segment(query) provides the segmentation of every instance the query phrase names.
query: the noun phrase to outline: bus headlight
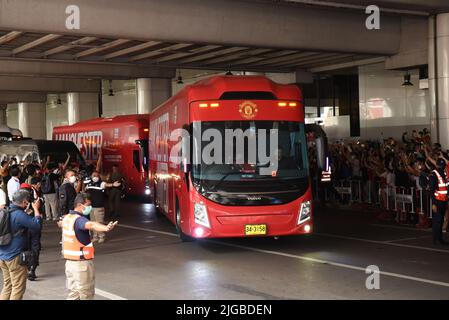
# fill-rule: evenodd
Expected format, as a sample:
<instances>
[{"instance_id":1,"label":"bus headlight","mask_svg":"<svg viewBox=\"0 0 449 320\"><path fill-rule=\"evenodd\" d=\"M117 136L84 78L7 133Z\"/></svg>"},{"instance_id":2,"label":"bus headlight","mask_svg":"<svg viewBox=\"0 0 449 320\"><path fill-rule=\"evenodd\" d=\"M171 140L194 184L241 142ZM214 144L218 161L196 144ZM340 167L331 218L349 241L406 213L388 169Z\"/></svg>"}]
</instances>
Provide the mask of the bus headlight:
<instances>
[{"instance_id":1,"label":"bus headlight","mask_svg":"<svg viewBox=\"0 0 449 320\"><path fill-rule=\"evenodd\" d=\"M210 229L210 224L206 207L205 205L198 203L194 203L194 222L197 224L201 225Z\"/></svg>"},{"instance_id":2,"label":"bus headlight","mask_svg":"<svg viewBox=\"0 0 449 320\"><path fill-rule=\"evenodd\" d=\"M311 203L310 201L306 201L302 203L300 208L298 220L298 224L300 224L309 219L310 219L311 215Z\"/></svg>"},{"instance_id":3,"label":"bus headlight","mask_svg":"<svg viewBox=\"0 0 449 320\"><path fill-rule=\"evenodd\" d=\"M145 192L144 190L145 195L150 195L151 193L150 187L149 186L145 186Z\"/></svg>"}]
</instances>

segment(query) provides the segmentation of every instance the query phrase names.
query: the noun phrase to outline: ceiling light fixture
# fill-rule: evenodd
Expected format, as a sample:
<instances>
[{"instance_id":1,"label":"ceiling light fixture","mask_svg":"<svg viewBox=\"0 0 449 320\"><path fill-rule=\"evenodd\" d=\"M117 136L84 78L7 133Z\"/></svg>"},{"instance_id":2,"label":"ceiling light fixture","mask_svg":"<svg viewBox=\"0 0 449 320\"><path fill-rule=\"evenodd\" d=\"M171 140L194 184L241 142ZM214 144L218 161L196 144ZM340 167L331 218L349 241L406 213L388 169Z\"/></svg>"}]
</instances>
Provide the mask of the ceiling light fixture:
<instances>
[{"instance_id":1,"label":"ceiling light fixture","mask_svg":"<svg viewBox=\"0 0 449 320\"><path fill-rule=\"evenodd\" d=\"M178 73L177 84L183 84L184 83L182 78L181 73L179 70Z\"/></svg>"},{"instance_id":2,"label":"ceiling light fixture","mask_svg":"<svg viewBox=\"0 0 449 320\"><path fill-rule=\"evenodd\" d=\"M407 71L405 75L404 76L404 81L402 85L403 87L408 86L413 86L413 83L411 81L411 76L409 72Z\"/></svg>"},{"instance_id":3,"label":"ceiling light fixture","mask_svg":"<svg viewBox=\"0 0 449 320\"><path fill-rule=\"evenodd\" d=\"M114 94L112 86L112 80L109 80L109 92L108 96L114 96Z\"/></svg>"}]
</instances>

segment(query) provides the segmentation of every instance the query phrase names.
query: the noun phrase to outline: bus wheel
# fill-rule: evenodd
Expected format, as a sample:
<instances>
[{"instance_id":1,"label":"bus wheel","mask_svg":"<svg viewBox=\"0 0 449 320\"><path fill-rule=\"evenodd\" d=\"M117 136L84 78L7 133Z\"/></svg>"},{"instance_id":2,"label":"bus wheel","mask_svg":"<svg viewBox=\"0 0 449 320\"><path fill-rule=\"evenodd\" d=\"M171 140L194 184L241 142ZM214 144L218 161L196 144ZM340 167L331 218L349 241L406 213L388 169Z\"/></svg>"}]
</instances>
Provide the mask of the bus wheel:
<instances>
[{"instance_id":1,"label":"bus wheel","mask_svg":"<svg viewBox=\"0 0 449 320\"><path fill-rule=\"evenodd\" d=\"M191 237L182 232L180 225L181 219L180 215L180 211L178 203L176 201L176 227L178 234L180 238L183 242L189 242L194 241L194 238Z\"/></svg>"}]
</instances>

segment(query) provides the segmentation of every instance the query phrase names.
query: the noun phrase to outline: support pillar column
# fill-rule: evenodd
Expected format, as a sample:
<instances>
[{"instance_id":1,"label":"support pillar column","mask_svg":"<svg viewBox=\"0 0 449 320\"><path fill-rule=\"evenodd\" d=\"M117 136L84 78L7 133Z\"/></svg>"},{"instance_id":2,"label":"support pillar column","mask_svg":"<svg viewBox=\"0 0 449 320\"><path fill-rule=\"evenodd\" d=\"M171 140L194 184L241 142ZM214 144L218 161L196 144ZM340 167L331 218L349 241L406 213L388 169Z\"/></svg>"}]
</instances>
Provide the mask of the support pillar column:
<instances>
[{"instance_id":1,"label":"support pillar column","mask_svg":"<svg viewBox=\"0 0 449 320\"><path fill-rule=\"evenodd\" d=\"M86 93L68 92L67 95L68 121L69 125L74 124L81 121L99 117L98 110L98 93Z\"/></svg>"},{"instance_id":2,"label":"support pillar column","mask_svg":"<svg viewBox=\"0 0 449 320\"><path fill-rule=\"evenodd\" d=\"M431 112L431 132L433 142L438 142L442 145L443 149L449 148L449 58L449 13L443 13L429 18L429 89Z\"/></svg>"},{"instance_id":3,"label":"support pillar column","mask_svg":"<svg viewBox=\"0 0 449 320\"><path fill-rule=\"evenodd\" d=\"M18 103L18 122L19 130L21 130L24 137L30 137L34 139L46 139L46 107L45 103Z\"/></svg>"},{"instance_id":4,"label":"support pillar column","mask_svg":"<svg viewBox=\"0 0 449 320\"><path fill-rule=\"evenodd\" d=\"M136 83L137 85L137 114L146 114L150 113L153 109L167 100L171 97L172 88L171 83L171 79L157 78L139 78Z\"/></svg>"},{"instance_id":5,"label":"support pillar column","mask_svg":"<svg viewBox=\"0 0 449 320\"><path fill-rule=\"evenodd\" d=\"M7 124L7 104L0 104L0 125L2 126L6 126Z\"/></svg>"},{"instance_id":6,"label":"support pillar column","mask_svg":"<svg viewBox=\"0 0 449 320\"><path fill-rule=\"evenodd\" d=\"M80 121L80 102L79 104L80 97L79 93L73 92L69 92L71 93L67 93L67 98L68 118L68 125L72 125Z\"/></svg>"}]
</instances>

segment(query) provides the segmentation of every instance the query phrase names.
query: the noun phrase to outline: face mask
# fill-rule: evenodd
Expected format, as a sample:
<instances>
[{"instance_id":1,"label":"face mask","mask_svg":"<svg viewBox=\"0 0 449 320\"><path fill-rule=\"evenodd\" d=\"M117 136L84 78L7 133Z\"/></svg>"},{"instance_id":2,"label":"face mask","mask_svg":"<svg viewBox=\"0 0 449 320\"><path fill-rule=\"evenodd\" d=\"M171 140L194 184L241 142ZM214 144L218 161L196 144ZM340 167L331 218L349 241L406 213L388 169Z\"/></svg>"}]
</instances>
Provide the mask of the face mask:
<instances>
[{"instance_id":1,"label":"face mask","mask_svg":"<svg viewBox=\"0 0 449 320\"><path fill-rule=\"evenodd\" d=\"M99 181L99 177L92 177L92 181L96 183L97 182Z\"/></svg>"},{"instance_id":2,"label":"face mask","mask_svg":"<svg viewBox=\"0 0 449 320\"><path fill-rule=\"evenodd\" d=\"M59 173L59 169L55 169L53 172L54 174L58 174Z\"/></svg>"},{"instance_id":3,"label":"face mask","mask_svg":"<svg viewBox=\"0 0 449 320\"><path fill-rule=\"evenodd\" d=\"M76 176L70 176L69 178L69 182L73 184L73 182L74 184L77 180Z\"/></svg>"},{"instance_id":4,"label":"face mask","mask_svg":"<svg viewBox=\"0 0 449 320\"><path fill-rule=\"evenodd\" d=\"M90 206L85 206L85 208L82 213L83 213L84 216L88 216L91 212L92 210L92 206L88 205Z\"/></svg>"}]
</instances>

